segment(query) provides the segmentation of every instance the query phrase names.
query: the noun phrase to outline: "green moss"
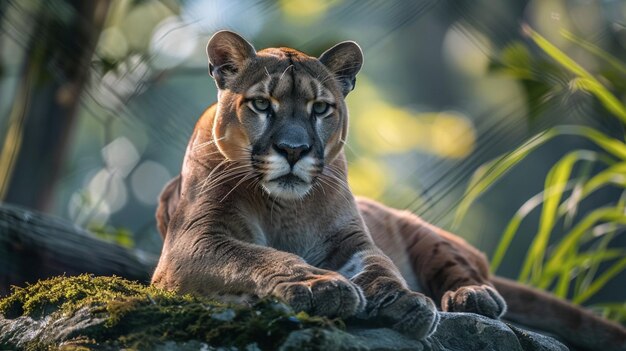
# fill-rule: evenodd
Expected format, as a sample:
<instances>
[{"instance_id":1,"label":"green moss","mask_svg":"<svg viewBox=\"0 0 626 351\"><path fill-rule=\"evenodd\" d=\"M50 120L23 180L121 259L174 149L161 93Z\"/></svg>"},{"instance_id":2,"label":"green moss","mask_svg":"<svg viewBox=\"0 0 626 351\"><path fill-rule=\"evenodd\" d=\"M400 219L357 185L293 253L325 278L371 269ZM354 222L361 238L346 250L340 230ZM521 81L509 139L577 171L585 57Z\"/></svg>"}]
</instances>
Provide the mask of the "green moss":
<instances>
[{"instance_id":1,"label":"green moss","mask_svg":"<svg viewBox=\"0 0 626 351\"><path fill-rule=\"evenodd\" d=\"M41 317L55 311L68 312L86 304L101 304L116 300L143 294L147 288L139 283L131 282L118 277L94 277L87 274L74 277L57 277L37 282L24 288L12 287L12 294L0 301L0 313L5 314L9 317L16 315L25 315L35 318Z\"/></svg>"},{"instance_id":2,"label":"green moss","mask_svg":"<svg viewBox=\"0 0 626 351\"><path fill-rule=\"evenodd\" d=\"M76 348L94 345L143 349L167 341L183 341L196 340L214 346L227 346L244 347L254 342L262 349L275 349L291 331L309 327L332 328L344 328L341 321L309 316L304 313L294 314L282 304L273 300L263 300L252 306L226 304L203 298L186 295L179 295L116 277L94 277L89 274L73 277L56 277L22 288L14 288L12 294L0 301L0 314L12 319L23 315L36 319L49 315L53 318L67 318L87 308L91 316L101 316L104 321L98 325L85 328L67 345ZM56 344L59 340L32 340L38 344L37 349Z\"/></svg>"}]
</instances>

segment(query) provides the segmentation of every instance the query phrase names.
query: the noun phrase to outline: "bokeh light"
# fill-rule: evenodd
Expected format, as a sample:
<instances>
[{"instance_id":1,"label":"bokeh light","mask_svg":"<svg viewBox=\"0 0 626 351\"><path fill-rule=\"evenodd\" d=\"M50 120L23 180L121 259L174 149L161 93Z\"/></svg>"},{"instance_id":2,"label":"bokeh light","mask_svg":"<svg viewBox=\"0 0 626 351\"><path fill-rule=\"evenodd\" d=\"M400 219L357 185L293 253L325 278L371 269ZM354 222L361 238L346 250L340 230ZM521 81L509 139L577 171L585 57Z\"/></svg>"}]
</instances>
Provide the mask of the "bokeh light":
<instances>
[{"instance_id":1,"label":"bokeh light","mask_svg":"<svg viewBox=\"0 0 626 351\"><path fill-rule=\"evenodd\" d=\"M167 69L179 65L193 53L197 44L198 34L194 31L194 27L181 21L177 16L174 16L163 19L155 28L150 43L150 53L152 56L151 64L158 69Z\"/></svg>"},{"instance_id":2,"label":"bokeh light","mask_svg":"<svg viewBox=\"0 0 626 351\"><path fill-rule=\"evenodd\" d=\"M301 24L307 24L312 23L320 19L330 8L339 4L342 0L322 0L318 1L298 0L279 0L279 3L282 10L287 21L294 22Z\"/></svg>"},{"instance_id":3,"label":"bokeh light","mask_svg":"<svg viewBox=\"0 0 626 351\"><path fill-rule=\"evenodd\" d=\"M170 180L171 176L166 168L162 165L156 162L150 160L146 160L139 165L134 171L131 176L131 188L134 196L142 203L146 205L154 205L157 203L158 197L165 183Z\"/></svg>"}]
</instances>

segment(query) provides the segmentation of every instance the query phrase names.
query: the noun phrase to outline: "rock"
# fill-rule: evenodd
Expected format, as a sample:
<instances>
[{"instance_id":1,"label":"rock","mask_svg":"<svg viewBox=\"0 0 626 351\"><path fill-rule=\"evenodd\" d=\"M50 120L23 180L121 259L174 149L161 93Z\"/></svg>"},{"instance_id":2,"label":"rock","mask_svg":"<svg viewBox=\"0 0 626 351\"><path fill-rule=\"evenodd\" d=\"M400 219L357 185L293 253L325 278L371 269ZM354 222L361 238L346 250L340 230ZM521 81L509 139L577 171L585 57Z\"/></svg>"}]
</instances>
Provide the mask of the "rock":
<instances>
[{"instance_id":1,"label":"rock","mask_svg":"<svg viewBox=\"0 0 626 351\"><path fill-rule=\"evenodd\" d=\"M512 325L508 325L511 329L517 336L521 346L525 350L529 349L534 350L540 351L557 350L567 350L569 349L562 344L554 341L556 340L548 336L542 335L538 333L533 332L521 329Z\"/></svg>"},{"instance_id":2,"label":"rock","mask_svg":"<svg viewBox=\"0 0 626 351\"><path fill-rule=\"evenodd\" d=\"M468 313L441 313L441 321L435 333L431 338L442 344L442 350L510 350L537 351L541 350L562 351L568 351L567 347L552 338L528 331L523 331L516 327L510 326L500 321L494 320L480 315Z\"/></svg>"},{"instance_id":3,"label":"rock","mask_svg":"<svg viewBox=\"0 0 626 351\"><path fill-rule=\"evenodd\" d=\"M123 348L166 350L340 350L412 350L417 351L526 350L567 350L567 348L552 338L531 332L474 314L464 313L442 313L440 324L433 335L422 341L413 340L390 329L369 327L349 322L347 327L343 321L309 316L304 313L295 314L284 304L271 300L261 301L252 306L228 304L186 295L182 296L115 277L97 277L83 275L76 277L60 277L42 281L24 288L16 288L10 296L0 300L0 349L43 349L61 347L103 350L115 350Z\"/></svg>"},{"instance_id":4,"label":"rock","mask_svg":"<svg viewBox=\"0 0 626 351\"><path fill-rule=\"evenodd\" d=\"M334 331L311 329L292 332L282 345L280 350L358 350L371 351L375 350L448 351L482 351L487 350L500 351L549 351L568 351L567 347L552 338L528 331L524 331L516 327L479 315L468 313L441 313L441 321L435 333L431 336L421 341L416 341L390 329L380 328L354 328L348 327L347 331ZM316 348L307 348L314 344Z\"/></svg>"}]
</instances>

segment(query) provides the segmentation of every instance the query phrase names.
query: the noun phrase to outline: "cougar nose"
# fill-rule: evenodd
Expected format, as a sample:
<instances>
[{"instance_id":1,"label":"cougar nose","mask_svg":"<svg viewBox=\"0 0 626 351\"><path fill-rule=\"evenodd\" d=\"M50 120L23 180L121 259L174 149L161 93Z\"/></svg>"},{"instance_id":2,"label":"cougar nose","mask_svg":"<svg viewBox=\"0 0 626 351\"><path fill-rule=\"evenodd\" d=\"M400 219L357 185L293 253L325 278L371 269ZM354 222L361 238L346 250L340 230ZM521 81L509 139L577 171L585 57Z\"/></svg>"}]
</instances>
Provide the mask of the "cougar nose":
<instances>
[{"instance_id":1,"label":"cougar nose","mask_svg":"<svg viewBox=\"0 0 626 351\"><path fill-rule=\"evenodd\" d=\"M292 145L288 143L282 143L274 144L274 149L280 154L284 156L287 160L291 167L293 167L295 163L299 160L310 150L310 146L305 144L296 145Z\"/></svg>"}]
</instances>

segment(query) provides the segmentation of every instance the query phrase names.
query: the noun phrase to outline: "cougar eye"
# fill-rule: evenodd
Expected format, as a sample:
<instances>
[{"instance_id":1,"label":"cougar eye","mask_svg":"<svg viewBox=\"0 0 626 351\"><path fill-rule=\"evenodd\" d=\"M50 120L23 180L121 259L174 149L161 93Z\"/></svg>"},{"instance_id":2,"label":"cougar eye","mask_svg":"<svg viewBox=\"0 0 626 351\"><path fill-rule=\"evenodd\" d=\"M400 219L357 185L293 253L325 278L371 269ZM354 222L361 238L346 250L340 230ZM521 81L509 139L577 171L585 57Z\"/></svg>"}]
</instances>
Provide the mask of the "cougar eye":
<instances>
[{"instance_id":1,"label":"cougar eye","mask_svg":"<svg viewBox=\"0 0 626 351\"><path fill-rule=\"evenodd\" d=\"M329 105L328 103L321 101L317 101L313 103L312 108L314 114L319 115L323 114L328 111Z\"/></svg>"},{"instance_id":2,"label":"cougar eye","mask_svg":"<svg viewBox=\"0 0 626 351\"><path fill-rule=\"evenodd\" d=\"M266 111L270 108L271 104L269 100L264 98L257 98L252 101L253 108L260 112L262 112Z\"/></svg>"}]
</instances>

